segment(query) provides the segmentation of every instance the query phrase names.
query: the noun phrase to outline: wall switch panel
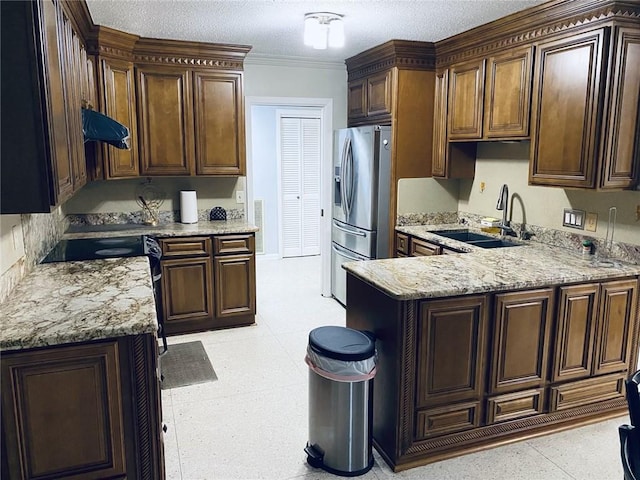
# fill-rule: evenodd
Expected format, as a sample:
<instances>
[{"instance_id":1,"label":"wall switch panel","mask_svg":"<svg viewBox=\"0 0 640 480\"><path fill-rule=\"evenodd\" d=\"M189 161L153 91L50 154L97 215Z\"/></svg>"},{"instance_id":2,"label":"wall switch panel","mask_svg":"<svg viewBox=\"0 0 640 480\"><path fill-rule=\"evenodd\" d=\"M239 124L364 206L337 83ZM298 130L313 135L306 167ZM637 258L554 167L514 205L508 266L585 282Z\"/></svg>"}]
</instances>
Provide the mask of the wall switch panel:
<instances>
[{"instance_id":1,"label":"wall switch panel","mask_svg":"<svg viewBox=\"0 0 640 480\"><path fill-rule=\"evenodd\" d=\"M595 232L596 231L597 223L597 213L596 213L591 212L586 214L585 227L587 231Z\"/></svg>"},{"instance_id":2,"label":"wall switch panel","mask_svg":"<svg viewBox=\"0 0 640 480\"><path fill-rule=\"evenodd\" d=\"M586 212L582 210L570 209L564 209L563 214L563 226L583 230L585 224Z\"/></svg>"}]
</instances>

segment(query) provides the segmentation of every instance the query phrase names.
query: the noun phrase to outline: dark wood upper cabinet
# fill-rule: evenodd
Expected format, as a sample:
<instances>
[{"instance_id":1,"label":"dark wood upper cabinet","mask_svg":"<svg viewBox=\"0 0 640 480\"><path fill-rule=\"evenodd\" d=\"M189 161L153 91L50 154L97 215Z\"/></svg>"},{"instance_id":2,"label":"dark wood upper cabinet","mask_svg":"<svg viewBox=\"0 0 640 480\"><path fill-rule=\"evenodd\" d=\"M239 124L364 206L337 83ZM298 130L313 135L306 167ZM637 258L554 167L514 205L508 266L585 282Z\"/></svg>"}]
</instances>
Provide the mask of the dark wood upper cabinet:
<instances>
[{"instance_id":1,"label":"dark wood upper cabinet","mask_svg":"<svg viewBox=\"0 0 640 480\"><path fill-rule=\"evenodd\" d=\"M140 142L141 175L189 175L193 172L194 158L193 127L193 114L191 84L191 72L186 68L161 66L137 66L136 72Z\"/></svg>"},{"instance_id":2,"label":"dark wood upper cabinet","mask_svg":"<svg viewBox=\"0 0 640 480\"><path fill-rule=\"evenodd\" d=\"M388 71L373 75L367 78L367 116L386 115L391 114L392 108L392 84L393 80L392 71Z\"/></svg>"},{"instance_id":3,"label":"dark wood upper cabinet","mask_svg":"<svg viewBox=\"0 0 640 480\"><path fill-rule=\"evenodd\" d=\"M103 102L105 114L129 128L130 136L130 150L120 149L105 143L102 147L102 153L106 161L104 165L106 178L135 177L139 175L138 141L137 123L135 103L135 87L133 63L129 61L107 58L102 58L100 63L103 83Z\"/></svg>"},{"instance_id":4,"label":"dark wood upper cabinet","mask_svg":"<svg viewBox=\"0 0 640 480\"><path fill-rule=\"evenodd\" d=\"M366 101L367 97L366 92L366 78L350 81L348 83L348 118L351 119L366 117Z\"/></svg>"},{"instance_id":5,"label":"dark wood upper cabinet","mask_svg":"<svg viewBox=\"0 0 640 480\"><path fill-rule=\"evenodd\" d=\"M86 90L85 45L65 8L66 3L49 0L38 2L2 2L2 113L2 159L0 213L21 213L50 212L52 207L64 202L87 182L81 115L81 99Z\"/></svg>"},{"instance_id":6,"label":"dark wood upper cabinet","mask_svg":"<svg viewBox=\"0 0 640 480\"><path fill-rule=\"evenodd\" d=\"M535 65L532 114L532 142L529 180L531 184L604 189L617 189L632 188L637 184L640 171L639 111L640 85L640 32L637 28L617 27L604 27L568 37L539 44Z\"/></svg>"},{"instance_id":7,"label":"dark wood upper cabinet","mask_svg":"<svg viewBox=\"0 0 640 480\"><path fill-rule=\"evenodd\" d=\"M488 57L487 62L484 113L484 124L483 137L490 138L528 137L529 133L529 128L531 93L533 47L529 47L522 49L517 49L507 53Z\"/></svg>"},{"instance_id":8,"label":"dark wood upper cabinet","mask_svg":"<svg viewBox=\"0 0 640 480\"><path fill-rule=\"evenodd\" d=\"M611 66L612 72L612 86L608 103L610 109L608 119L604 124L607 129L606 146L602 168L601 188L630 188L638 183L640 175L640 29L617 28L615 36L615 52Z\"/></svg>"},{"instance_id":9,"label":"dark wood upper cabinet","mask_svg":"<svg viewBox=\"0 0 640 480\"><path fill-rule=\"evenodd\" d=\"M448 148L447 133L447 115L448 69L436 72L435 81L435 89L434 112L433 135L432 174L435 177L441 177L448 178L447 168L448 164L447 152Z\"/></svg>"},{"instance_id":10,"label":"dark wood upper cabinet","mask_svg":"<svg viewBox=\"0 0 640 480\"><path fill-rule=\"evenodd\" d=\"M600 106L603 53L608 41L608 29L598 29L567 38L541 43L537 48L534 75L530 177L530 183L540 185L554 185L572 187L594 187L596 178L595 160L597 148L598 117L600 113Z\"/></svg>"},{"instance_id":11,"label":"dark wood upper cabinet","mask_svg":"<svg viewBox=\"0 0 640 480\"><path fill-rule=\"evenodd\" d=\"M450 68L449 75L448 114L448 140L463 140L480 139L482 135L482 120L484 97L484 82L485 60L481 60L455 65Z\"/></svg>"},{"instance_id":12,"label":"dark wood upper cabinet","mask_svg":"<svg viewBox=\"0 0 640 480\"><path fill-rule=\"evenodd\" d=\"M206 72L194 71L193 75L196 173L200 175L245 175L245 156L244 111L242 89L242 73Z\"/></svg>"}]
</instances>

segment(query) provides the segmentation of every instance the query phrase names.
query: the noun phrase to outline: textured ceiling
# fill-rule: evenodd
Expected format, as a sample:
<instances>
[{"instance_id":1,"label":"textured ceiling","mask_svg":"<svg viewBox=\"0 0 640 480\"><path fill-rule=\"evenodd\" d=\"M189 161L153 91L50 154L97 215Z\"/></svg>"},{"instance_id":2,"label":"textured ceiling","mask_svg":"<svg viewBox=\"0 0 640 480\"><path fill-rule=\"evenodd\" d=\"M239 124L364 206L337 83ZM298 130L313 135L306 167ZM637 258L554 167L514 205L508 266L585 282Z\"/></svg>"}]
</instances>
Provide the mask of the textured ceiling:
<instances>
[{"instance_id":1,"label":"textured ceiling","mask_svg":"<svg viewBox=\"0 0 640 480\"><path fill-rule=\"evenodd\" d=\"M271 0L86 0L94 23L146 37L221 43L253 45L250 56L299 57L321 61L342 61L362 51L392 39L437 41L528 7L543 3L543 0L342 0L317 1ZM303 23L304 13L326 11L344 15L346 42L345 48L320 51L303 45Z\"/></svg>"}]
</instances>

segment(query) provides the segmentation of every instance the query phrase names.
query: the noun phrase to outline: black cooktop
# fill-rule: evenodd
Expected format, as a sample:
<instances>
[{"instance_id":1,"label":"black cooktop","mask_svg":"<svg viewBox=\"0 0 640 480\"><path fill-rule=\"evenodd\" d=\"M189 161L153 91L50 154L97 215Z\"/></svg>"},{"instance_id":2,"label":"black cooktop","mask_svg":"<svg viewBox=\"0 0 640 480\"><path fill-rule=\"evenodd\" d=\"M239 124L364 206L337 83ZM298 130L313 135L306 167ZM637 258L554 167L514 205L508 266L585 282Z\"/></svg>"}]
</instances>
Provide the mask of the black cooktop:
<instances>
[{"instance_id":1,"label":"black cooktop","mask_svg":"<svg viewBox=\"0 0 640 480\"><path fill-rule=\"evenodd\" d=\"M124 237L92 238L61 240L48 254L40 263L47 263L80 260L88 260L110 258L117 258L148 255L148 253L145 247L145 240L143 236L125 236Z\"/></svg>"}]
</instances>

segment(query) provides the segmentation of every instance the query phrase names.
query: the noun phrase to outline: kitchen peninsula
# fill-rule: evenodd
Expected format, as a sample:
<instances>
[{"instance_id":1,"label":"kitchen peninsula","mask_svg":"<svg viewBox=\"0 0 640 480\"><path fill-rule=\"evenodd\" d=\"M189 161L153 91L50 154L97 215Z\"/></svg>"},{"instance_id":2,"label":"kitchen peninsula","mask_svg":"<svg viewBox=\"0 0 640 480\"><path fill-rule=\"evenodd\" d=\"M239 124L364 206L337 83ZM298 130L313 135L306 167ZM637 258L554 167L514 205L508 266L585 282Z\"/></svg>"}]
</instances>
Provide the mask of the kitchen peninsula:
<instances>
[{"instance_id":1,"label":"kitchen peninsula","mask_svg":"<svg viewBox=\"0 0 640 480\"><path fill-rule=\"evenodd\" d=\"M88 478L134 478L152 480L164 478L159 381L157 374L157 320L148 259L143 257L41 264L14 289L10 299L0 305L0 348L2 355L2 478L49 478L72 475Z\"/></svg>"},{"instance_id":2,"label":"kitchen peninsula","mask_svg":"<svg viewBox=\"0 0 640 480\"><path fill-rule=\"evenodd\" d=\"M374 392L373 437L377 449L395 472L481 449L581 425L623 414L626 408L622 383L629 371L634 371L638 357L638 280L640 265L615 262L597 264L577 253L538 243L525 242L520 246L487 250L438 236L436 231L461 229L460 225L398 227L403 233L462 252L437 256L389 259L347 263L347 326L375 333L379 360Z\"/></svg>"}]
</instances>

